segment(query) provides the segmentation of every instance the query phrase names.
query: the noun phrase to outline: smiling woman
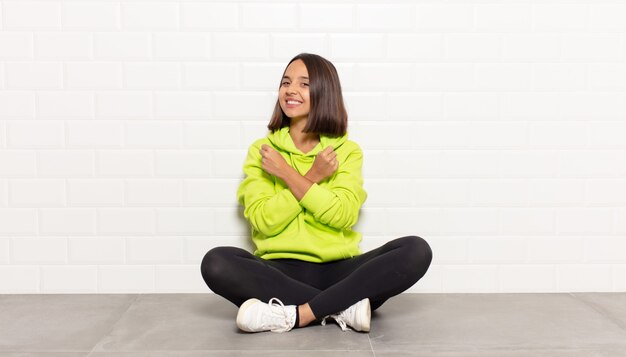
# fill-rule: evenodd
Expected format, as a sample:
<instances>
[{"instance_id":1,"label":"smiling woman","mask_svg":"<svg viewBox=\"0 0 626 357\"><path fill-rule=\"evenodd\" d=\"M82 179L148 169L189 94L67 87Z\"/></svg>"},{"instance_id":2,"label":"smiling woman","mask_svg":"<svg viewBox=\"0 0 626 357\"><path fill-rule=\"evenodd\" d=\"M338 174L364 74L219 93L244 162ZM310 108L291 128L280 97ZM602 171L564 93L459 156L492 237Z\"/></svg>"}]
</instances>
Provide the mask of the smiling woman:
<instances>
[{"instance_id":1,"label":"smiling woman","mask_svg":"<svg viewBox=\"0 0 626 357\"><path fill-rule=\"evenodd\" d=\"M243 167L245 178L237 190L237 198L244 207L244 215L250 224L252 239L256 247L254 254L236 247L216 247L206 254L201 265L202 276L210 289L238 306L237 327L248 332L268 331L283 332L321 320L322 325L331 316L345 331L349 327L356 331L369 331L371 311L378 308L388 299L406 290L424 276L430 265L432 253L428 243L418 236L407 236L393 240L374 250L361 254L359 247L362 235L351 228L357 223L360 209L367 197L361 173L363 154L359 144L347 139L347 117L337 71L332 63L318 55L303 53L291 59L281 78L276 105L268 127L271 132L251 145Z\"/></svg>"}]
</instances>

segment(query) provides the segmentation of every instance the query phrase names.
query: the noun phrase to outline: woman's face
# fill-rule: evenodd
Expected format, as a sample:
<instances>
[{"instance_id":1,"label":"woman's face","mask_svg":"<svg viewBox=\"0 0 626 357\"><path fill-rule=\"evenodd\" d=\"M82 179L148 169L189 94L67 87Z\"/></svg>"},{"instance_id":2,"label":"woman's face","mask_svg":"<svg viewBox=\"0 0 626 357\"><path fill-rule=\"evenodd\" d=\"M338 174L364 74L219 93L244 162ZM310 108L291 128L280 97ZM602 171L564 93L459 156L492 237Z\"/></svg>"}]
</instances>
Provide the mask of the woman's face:
<instances>
[{"instance_id":1,"label":"woman's face","mask_svg":"<svg viewBox=\"0 0 626 357\"><path fill-rule=\"evenodd\" d=\"M279 91L279 101L282 111L290 118L307 118L310 110L309 81L307 68L302 60L295 60L288 66L282 79Z\"/></svg>"}]
</instances>

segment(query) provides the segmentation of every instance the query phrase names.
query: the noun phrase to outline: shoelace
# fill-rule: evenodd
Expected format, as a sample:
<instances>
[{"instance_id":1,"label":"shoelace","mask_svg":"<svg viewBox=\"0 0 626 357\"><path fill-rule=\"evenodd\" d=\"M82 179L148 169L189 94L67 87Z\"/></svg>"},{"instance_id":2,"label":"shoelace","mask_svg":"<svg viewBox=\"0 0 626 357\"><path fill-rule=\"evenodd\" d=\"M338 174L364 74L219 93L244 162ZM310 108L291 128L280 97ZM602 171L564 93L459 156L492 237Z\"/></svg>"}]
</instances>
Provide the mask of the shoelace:
<instances>
[{"instance_id":1,"label":"shoelace","mask_svg":"<svg viewBox=\"0 0 626 357\"><path fill-rule=\"evenodd\" d=\"M323 318L320 325L325 326L326 324L326 319L329 318L333 318L339 325L343 332L344 331L348 331L348 329L347 324L342 315L345 312L340 312L342 313L330 315ZM348 310L343 310L346 311Z\"/></svg>"},{"instance_id":2,"label":"shoelace","mask_svg":"<svg viewBox=\"0 0 626 357\"><path fill-rule=\"evenodd\" d=\"M262 324L263 328L270 330L274 332L285 332L290 330L291 320L287 311L282 301L277 298L271 298L268 303L270 310L274 306L281 309L280 310L283 316L278 317L278 320L276 324L272 322L268 324ZM275 325L279 325L282 326L279 328L274 328Z\"/></svg>"}]
</instances>

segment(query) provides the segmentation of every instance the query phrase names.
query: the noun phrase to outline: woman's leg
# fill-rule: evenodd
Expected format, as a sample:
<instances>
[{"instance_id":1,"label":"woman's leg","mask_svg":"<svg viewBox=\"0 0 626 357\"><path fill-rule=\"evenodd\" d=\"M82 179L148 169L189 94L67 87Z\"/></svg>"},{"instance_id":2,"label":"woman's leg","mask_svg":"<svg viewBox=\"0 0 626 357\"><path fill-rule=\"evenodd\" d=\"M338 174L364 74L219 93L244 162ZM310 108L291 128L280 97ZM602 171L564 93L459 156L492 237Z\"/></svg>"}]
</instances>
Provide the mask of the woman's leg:
<instances>
[{"instance_id":1,"label":"woman's leg","mask_svg":"<svg viewBox=\"0 0 626 357\"><path fill-rule=\"evenodd\" d=\"M284 271L292 270L297 271L300 267L298 263L289 264L278 261L265 260L255 256L243 249L234 247L218 247L209 251L205 256L201 264L201 272L204 280L210 289L238 306L250 298L256 298L266 302L275 297L279 299L286 305L297 305L304 304L320 293L320 290L287 275Z\"/></svg>"},{"instance_id":2,"label":"woman's leg","mask_svg":"<svg viewBox=\"0 0 626 357\"><path fill-rule=\"evenodd\" d=\"M389 298L406 290L424 276L430 265L432 258L432 252L427 242L422 238L415 236L408 236L393 240L376 249L356 257L326 264L327 269L323 274L327 278L328 288L324 289L308 302L316 317L320 318L340 311L365 298L369 298L372 303L372 309L376 309Z\"/></svg>"}]
</instances>

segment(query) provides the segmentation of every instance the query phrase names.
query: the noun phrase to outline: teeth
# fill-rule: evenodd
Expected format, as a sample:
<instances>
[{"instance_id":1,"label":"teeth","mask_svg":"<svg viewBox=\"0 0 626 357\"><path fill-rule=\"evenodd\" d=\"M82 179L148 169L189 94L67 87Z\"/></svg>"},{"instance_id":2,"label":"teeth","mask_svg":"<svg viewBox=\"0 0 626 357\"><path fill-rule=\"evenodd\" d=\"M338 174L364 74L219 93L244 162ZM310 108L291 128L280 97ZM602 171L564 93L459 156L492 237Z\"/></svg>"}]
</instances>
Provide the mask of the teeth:
<instances>
[{"instance_id":1,"label":"teeth","mask_svg":"<svg viewBox=\"0 0 626 357\"><path fill-rule=\"evenodd\" d=\"M300 102L296 101L287 101L288 104L302 104Z\"/></svg>"}]
</instances>

